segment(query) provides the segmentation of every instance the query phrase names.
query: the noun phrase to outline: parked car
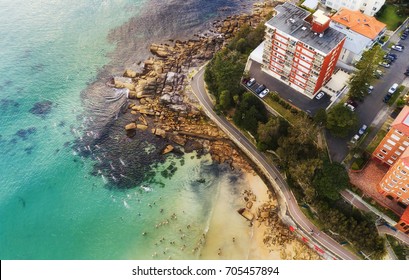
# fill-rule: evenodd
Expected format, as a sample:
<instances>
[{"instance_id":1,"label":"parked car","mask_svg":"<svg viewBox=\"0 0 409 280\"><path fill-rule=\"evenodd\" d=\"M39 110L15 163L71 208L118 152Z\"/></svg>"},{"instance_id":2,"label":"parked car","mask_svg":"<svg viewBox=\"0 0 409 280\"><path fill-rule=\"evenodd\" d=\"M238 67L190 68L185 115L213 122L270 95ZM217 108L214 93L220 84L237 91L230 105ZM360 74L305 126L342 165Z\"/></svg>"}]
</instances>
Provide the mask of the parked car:
<instances>
[{"instance_id":1,"label":"parked car","mask_svg":"<svg viewBox=\"0 0 409 280\"><path fill-rule=\"evenodd\" d=\"M256 81L255 78L251 78L246 84L249 88L250 87L254 85Z\"/></svg>"},{"instance_id":2,"label":"parked car","mask_svg":"<svg viewBox=\"0 0 409 280\"><path fill-rule=\"evenodd\" d=\"M356 108L357 106L358 108L358 103L355 101L351 99L348 99L346 103L351 105Z\"/></svg>"},{"instance_id":3,"label":"parked car","mask_svg":"<svg viewBox=\"0 0 409 280\"><path fill-rule=\"evenodd\" d=\"M391 95L388 94L384 96L383 101L385 103L389 103L387 102L391 99Z\"/></svg>"},{"instance_id":4,"label":"parked car","mask_svg":"<svg viewBox=\"0 0 409 280\"><path fill-rule=\"evenodd\" d=\"M388 94L393 95L396 91L398 87L398 84L396 83L394 83L388 91Z\"/></svg>"},{"instance_id":5,"label":"parked car","mask_svg":"<svg viewBox=\"0 0 409 280\"><path fill-rule=\"evenodd\" d=\"M350 104L346 103L344 103L344 106L349 109L349 110L353 112L354 110L355 112L355 107Z\"/></svg>"},{"instance_id":6,"label":"parked car","mask_svg":"<svg viewBox=\"0 0 409 280\"><path fill-rule=\"evenodd\" d=\"M404 48L402 45L392 45L391 49L392 47L392 49L397 51L402 52Z\"/></svg>"},{"instance_id":7,"label":"parked car","mask_svg":"<svg viewBox=\"0 0 409 280\"><path fill-rule=\"evenodd\" d=\"M403 74L406 76L409 76L409 71L407 71Z\"/></svg>"},{"instance_id":8,"label":"parked car","mask_svg":"<svg viewBox=\"0 0 409 280\"><path fill-rule=\"evenodd\" d=\"M390 64L383 61L384 62L380 62L379 65L386 68L390 68Z\"/></svg>"},{"instance_id":9,"label":"parked car","mask_svg":"<svg viewBox=\"0 0 409 280\"><path fill-rule=\"evenodd\" d=\"M382 77L383 76L383 72L380 70L375 70L373 74L374 77L378 79Z\"/></svg>"},{"instance_id":10,"label":"parked car","mask_svg":"<svg viewBox=\"0 0 409 280\"><path fill-rule=\"evenodd\" d=\"M402 40L406 40L407 37L408 36L403 34L400 38Z\"/></svg>"},{"instance_id":11,"label":"parked car","mask_svg":"<svg viewBox=\"0 0 409 280\"><path fill-rule=\"evenodd\" d=\"M365 125L361 125L363 126L359 129L358 133L359 135L363 135L365 132L367 128L367 125L363 124Z\"/></svg>"},{"instance_id":12,"label":"parked car","mask_svg":"<svg viewBox=\"0 0 409 280\"><path fill-rule=\"evenodd\" d=\"M374 88L372 85L369 85L368 88L368 94L371 94Z\"/></svg>"},{"instance_id":13,"label":"parked car","mask_svg":"<svg viewBox=\"0 0 409 280\"><path fill-rule=\"evenodd\" d=\"M319 100L323 97L325 96L325 92L323 91L322 91L318 92L318 94L314 97L318 100Z\"/></svg>"},{"instance_id":14,"label":"parked car","mask_svg":"<svg viewBox=\"0 0 409 280\"><path fill-rule=\"evenodd\" d=\"M262 84L258 86L255 91L257 95L258 94L261 93L266 87L266 86Z\"/></svg>"},{"instance_id":15,"label":"parked car","mask_svg":"<svg viewBox=\"0 0 409 280\"><path fill-rule=\"evenodd\" d=\"M360 136L357 134L355 134L352 138L350 142L353 144L354 144L359 140Z\"/></svg>"},{"instance_id":16,"label":"parked car","mask_svg":"<svg viewBox=\"0 0 409 280\"><path fill-rule=\"evenodd\" d=\"M267 88L263 90L259 95L260 98L263 98L269 93L269 89Z\"/></svg>"}]
</instances>

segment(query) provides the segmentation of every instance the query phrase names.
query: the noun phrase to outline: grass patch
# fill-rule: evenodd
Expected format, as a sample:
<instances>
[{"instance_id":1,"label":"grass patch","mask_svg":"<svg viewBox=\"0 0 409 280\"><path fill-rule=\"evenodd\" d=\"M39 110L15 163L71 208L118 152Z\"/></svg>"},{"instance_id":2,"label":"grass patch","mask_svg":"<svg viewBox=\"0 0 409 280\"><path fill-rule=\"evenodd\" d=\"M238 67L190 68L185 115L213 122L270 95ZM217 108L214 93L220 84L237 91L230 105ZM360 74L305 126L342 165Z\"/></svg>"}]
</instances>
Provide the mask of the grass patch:
<instances>
[{"instance_id":1,"label":"grass patch","mask_svg":"<svg viewBox=\"0 0 409 280\"><path fill-rule=\"evenodd\" d=\"M273 92L274 93L269 94L263 99L267 104L281 115L285 119L290 123L294 123L295 122L297 118L297 114L301 114L304 113L300 111L279 97L278 94Z\"/></svg>"},{"instance_id":2,"label":"grass patch","mask_svg":"<svg viewBox=\"0 0 409 280\"><path fill-rule=\"evenodd\" d=\"M399 16L397 12L398 11L398 7L393 5L387 5L387 3L384 7L376 17L378 20L386 24L388 29L393 31L397 28L403 23L406 18L402 16Z\"/></svg>"},{"instance_id":3,"label":"grass patch","mask_svg":"<svg viewBox=\"0 0 409 280\"><path fill-rule=\"evenodd\" d=\"M401 243L403 242L401 242L392 236L388 235L386 235L386 237L392 248L394 252L399 260L406 260L406 257L409 253L409 246L406 246Z\"/></svg>"},{"instance_id":4,"label":"grass patch","mask_svg":"<svg viewBox=\"0 0 409 280\"><path fill-rule=\"evenodd\" d=\"M387 129L383 127L382 127L378 132L376 135L367 147L366 150L369 154L372 154L373 152L385 136L387 133Z\"/></svg>"},{"instance_id":5,"label":"grass patch","mask_svg":"<svg viewBox=\"0 0 409 280\"><path fill-rule=\"evenodd\" d=\"M391 210L380 205L373 199L369 197L365 196L363 196L363 200L379 211L381 212L396 222L399 221L400 217Z\"/></svg>"}]
</instances>

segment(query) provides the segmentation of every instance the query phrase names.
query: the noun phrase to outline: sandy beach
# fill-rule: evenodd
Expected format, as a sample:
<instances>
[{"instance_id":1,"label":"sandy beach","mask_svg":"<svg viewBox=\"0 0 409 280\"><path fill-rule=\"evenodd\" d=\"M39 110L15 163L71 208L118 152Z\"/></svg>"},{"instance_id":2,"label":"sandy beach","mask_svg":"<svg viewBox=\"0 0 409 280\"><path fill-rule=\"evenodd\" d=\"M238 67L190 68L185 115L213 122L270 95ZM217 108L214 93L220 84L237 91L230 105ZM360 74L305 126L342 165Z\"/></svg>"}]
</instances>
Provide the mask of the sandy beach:
<instances>
[{"instance_id":1,"label":"sandy beach","mask_svg":"<svg viewBox=\"0 0 409 280\"><path fill-rule=\"evenodd\" d=\"M273 207L277 205L275 199L259 176L252 173L245 173L242 179L244 181L236 185L237 189L228 189L221 187L218 195L214 213L210 221L209 230L206 235L206 242L200 254L200 259L254 259L263 260L270 259L274 260L287 259L319 259L318 255L294 237L288 229L282 224L277 215L275 215L266 221L259 217L261 209L265 209L266 206ZM248 221L237 212L237 210L247 206L251 206L249 210L255 217L253 222Z\"/></svg>"}]
</instances>

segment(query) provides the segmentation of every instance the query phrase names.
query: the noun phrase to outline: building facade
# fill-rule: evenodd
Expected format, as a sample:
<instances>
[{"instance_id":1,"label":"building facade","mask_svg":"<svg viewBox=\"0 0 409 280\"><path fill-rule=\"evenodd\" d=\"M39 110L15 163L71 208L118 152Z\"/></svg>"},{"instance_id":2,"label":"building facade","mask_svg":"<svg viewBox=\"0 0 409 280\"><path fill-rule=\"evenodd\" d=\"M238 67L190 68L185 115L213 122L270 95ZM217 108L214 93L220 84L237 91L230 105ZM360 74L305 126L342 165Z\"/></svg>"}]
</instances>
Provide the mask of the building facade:
<instances>
[{"instance_id":1,"label":"building facade","mask_svg":"<svg viewBox=\"0 0 409 280\"><path fill-rule=\"evenodd\" d=\"M392 200L393 200L404 205L409 205L409 149L407 149L391 168L388 171L382 179L378 186L378 192Z\"/></svg>"},{"instance_id":2,"label":"building facade","mask_svg":"<svg viewBox=\"0 0 409 280\"><path fill-rule=\"evenodd\" d=\"M331 21L330 26L346 35L346 40L339 59L348 64L352 64L360 60L364 52L372 47L384 34L386 30L386 26L384 23L380 22L373 17L364 14L359 11L355 11L343 8L331 17Z\"/></svg>"},{"instance_id":3,"label":"building facade","mask_svg":"<svg viewBox=\"0 0 409 280\"><path fill-rule=\"evenodd\" d=\"M408 235L409 235L409 206L405 211L401 217L399 222L398 223L395 227L399 230L403 232Z\"/></svg>"},{"instance_id":4,"label":"building facade","mask_svg":"<svg viewBox=\"0 0 409 280\"><path fill-rule=\"evenodd\" d=\"M342 8L347 8L351 10L358 10L365 14L370 16L374 16L381 8L384 4L386 0L322 0L322 3L329 8L339 11Z\"/></svg>"},{"instance_id":5,"label":"building facade","mask_svg":"<svg viewBox=\"0 0 409 280\"><path fill-rule=\"evenodd\" d=\"M286 84L310 98L313 98L320 88L330 79L342 49L346 36L342 33L330 27L330 18L326 16L319 10L312 15L307 11L287 2L276 7L277 14L265 24L266 28L263 56L262 71Z\"/></svg>"},{"instance_id":6,"label":"building facade","mask_svg":"<svg viewBox=\"0 0 409 280\"><path fill-rule=\"evenodd\" d=\"M397 117L391 125L390 129L386 135L374 151L372 155L373 158L376 159L382 163L390 166L394 165L409 145L409 106L405 106Z\"/></svg>"}]
</instances>

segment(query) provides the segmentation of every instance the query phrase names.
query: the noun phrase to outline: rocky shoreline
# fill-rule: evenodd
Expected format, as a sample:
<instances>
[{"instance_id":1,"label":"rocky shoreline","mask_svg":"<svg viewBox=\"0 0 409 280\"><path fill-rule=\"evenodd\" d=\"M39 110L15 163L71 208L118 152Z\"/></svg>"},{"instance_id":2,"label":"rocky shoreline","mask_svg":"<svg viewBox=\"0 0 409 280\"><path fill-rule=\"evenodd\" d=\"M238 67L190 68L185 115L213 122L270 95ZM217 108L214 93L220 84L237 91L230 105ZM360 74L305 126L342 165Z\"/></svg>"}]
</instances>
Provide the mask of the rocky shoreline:
<instances>
[{"instance_id":1,"label":"rocky shoreline","mask_svg":"<svg viewBox=\"0 0 409 280\"><path fill-rule=\"evenodd\" d=\"M224 20L214 22L212 29L200 35L196 35L197 39L184 41L174 41L169 44L151 44L150 51L153 56L144 61L141 66L142 70L126 69L122 76L112 78L108 85L120 89L125 89L127 96L130 101L126 114L132 114L132 120L124 128L128 137L133 137L142 131L147 130L158 137L166 139L171 143L162 150L162 154L183 151L187 152L196 151L200 154L210 153L214 162L230 164L231 168L236 168L248 172L253 170L249 164L234 147L226 135L215 125L210 121L200 109L200 105L191 92L189 85L192 73L212 58L215 52L222 48L231 37L244 25L257 26L272 10L274 4L256 3L251 15L245 14L228 17Z\"/></svg>"}]
</instances>

